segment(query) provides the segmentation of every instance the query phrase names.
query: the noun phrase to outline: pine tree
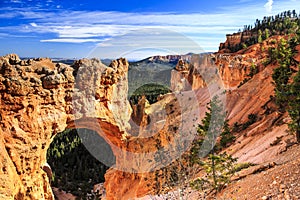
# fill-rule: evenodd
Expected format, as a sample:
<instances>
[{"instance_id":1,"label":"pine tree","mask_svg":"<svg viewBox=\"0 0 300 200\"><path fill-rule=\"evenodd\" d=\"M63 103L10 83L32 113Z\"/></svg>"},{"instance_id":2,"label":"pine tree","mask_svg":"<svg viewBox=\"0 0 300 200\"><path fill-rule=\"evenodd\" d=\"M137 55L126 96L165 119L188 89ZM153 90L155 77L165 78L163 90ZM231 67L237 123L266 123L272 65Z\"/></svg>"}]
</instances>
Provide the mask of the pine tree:
<instances>
[{"instance_id":1,"label":"pine tree","mask_svg":"<svg viewBox=\"0 0 300 200\"><path fill-rule=\"evenodd\" d=\"M269 29L266 28L265 31L265 39L268 39L270 35L270 33Z\"/></svg>"},{"instance_id":2,"label":"pine tree","mask_svg":"<svg viewBox=\"0 0 300 200\"><path fill-rule=\"evenodd\" d=\"M297 15L295 10L293 10L292 13L293 18L295 18Z\"/></svg>"},{"instance_id":3,"label":"pine tree","mask_svg":"<svg viewBox=\"0 0 300 200\"><path fill-rule=\"evenodd\" d=\"M289 125L291 130L296 132L296 137L298 142L300 142L300 67L299 65L299 70L294 78L290 88L289 108L288 111L292 121Z\"/></svg>"},{"instance_id":4,"label":"pine tree","mask_svg":"<svg viewBox=\"0 0 300 200\"><path fill-rule=\"evenodd\" d=\"M218 96L214 96L210 102L209 104L208 111L205 116L198 128L197 132L206 137L206 139L203 143L202 146L203 152L198 152L203 154L201 155L203 156L206 154L211 152L214 153L215 149L216 140L218 136L222 133L226 116L226 113L224 109L223 111L223 105Z\"/></svg>"},{"instance_id":5,"label":"pine tree","mask_svg":"<svg viewBox=\"0 0 300 200\"><path fill-rule=\"evenodd\" d=\"M288 82L292 73L292 71L290 67L293 62L293 53L292 49L286 40L282 39L281 39L276 51L273 52L277 54L275 55L271 55L271 57L275 57L280 65L279 67L275 68L273 73L272 76L274 82L275 88L275 92L276 102L278 105L280 109L280 111L284 112L287 105L288 100L289 86Z\"/></svg>"},{"instance_id":6,"label":"pine tree","mask_svg":"<svg viewBox=\"0 0 300 200\"><path fill-rule=\"evenodd\" d=\"M233 142L235 140L235 136L232 133L229 126L228 121L227 119L224 124L223 130L220 136L221 136L220 141L220 145L222 148L227 147L228 144Z\"/></svg>"},{"instance_id":7,"label":"pine tree","mask_svg":"<svg viewBox=\"0 0 300 200\"><path fill-rule=\"evenodd\" d=\"M223 109L222 103L219 99L218 96L214 96L210 103L208 107L208 111L205 116L198 128L197 133L202 137L197 144L197 148L193 150L198 150L198 152L192 152L198 156L198 162L205 170L207 175L206 176L195 180L191 182L191 186L199 190L208 189L212 189L216 191L220 191L224 186L224 185L230 181L230 177L232 174L232 169L236 160L226 153L220 154L216 153L217 149L215 143L217 137L221 134L221 146L226 145L230 141L234 139L230 132L230 129L227 120L224 124L226 113ZM204 153L208 151L209 153L206 161L202 161L199 157L202 154L200 146L204 147ZM205 135L206 140L202 140Z\"/></svg>"},{"instance_id":8,"label":"pine tree","mask_svg":"<svg viewBox=\"0 0 300 200\"><path fill-rule=\"evenodd\" d=\"M262 43L262 31L260 30L258 30L258 43Z\"/></svg>"},{"instance_id":9,"label":"pine tree","mask_svg":"<svg viewBox=\"0 0 300 200\"><path fill-rule=\"evenodd\" d=\"M204 182L205 182L216 191L220 191L225 185L226 184L230 182L230 177L232 176L232 172L234 167L234 163L236 162L236 159L232 157L232 156L225 153L221 153L223 154L209 154L208 159L208 160L202 163L202 165L207 174L207 179L204 179L203 183Z\"/></svg>"}]
</instances>

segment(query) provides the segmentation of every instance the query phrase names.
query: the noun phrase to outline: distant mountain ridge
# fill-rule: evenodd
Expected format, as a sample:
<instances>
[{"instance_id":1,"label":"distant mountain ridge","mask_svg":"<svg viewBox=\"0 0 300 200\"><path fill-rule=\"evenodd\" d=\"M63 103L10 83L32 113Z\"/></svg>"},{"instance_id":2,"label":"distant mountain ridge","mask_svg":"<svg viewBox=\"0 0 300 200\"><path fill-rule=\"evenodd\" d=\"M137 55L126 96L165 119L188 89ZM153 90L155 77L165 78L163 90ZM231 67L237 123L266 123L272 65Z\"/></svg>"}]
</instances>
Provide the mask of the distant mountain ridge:
<instances>
[{"instance_id":1,"label":"distant mountain ridge","mask_svg":"<svg viewBox=\"0 0 300 200\"><path fill-rule=\"evenodd\" d=\"M147 60L151 62L165 62L174 63L176 66L177 62L181 59L182 60L189 60L193 54L188 54L184 55L173 55L161 56L159 55L150 57L144 60Z\"/></svg>"},{"instance_id":2,"label":"distant mountain ridge","mask_svg":"<svg viewBox=\"0 0 300 200\"><path fill-rule=\"evenodd\" d=\"M179 60L183 60L186 61L190 59L194 53L191 52L186 54L181 55L177 54L165 55L166 56L158 55L152 56L139 60L134 60L130 61L129 59L129 63L139 63L146 62L165 63L169 63L174 64L176 65ZM56 63L73 64L74 61L79 60L75 58L63 58L51 57L50 59L54 62ZM111 62L111 61L115 59L103 58L105 59L97 58L100 59L102 63L108 66ZM29 59L34 57L21 57L21 59ZM205 53L200 53L203 54L207 54L207 52Z\"/></svg>"}]
</instances>

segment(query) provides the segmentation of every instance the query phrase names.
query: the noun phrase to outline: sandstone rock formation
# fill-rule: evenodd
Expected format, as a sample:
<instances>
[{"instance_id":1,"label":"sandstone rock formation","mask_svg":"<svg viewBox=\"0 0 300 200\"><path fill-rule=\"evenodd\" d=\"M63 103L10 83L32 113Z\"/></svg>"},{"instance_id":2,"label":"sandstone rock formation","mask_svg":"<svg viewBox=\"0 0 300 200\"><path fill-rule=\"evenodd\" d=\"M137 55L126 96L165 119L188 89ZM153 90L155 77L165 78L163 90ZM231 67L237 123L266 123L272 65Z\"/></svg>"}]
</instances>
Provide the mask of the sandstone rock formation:
<instances>
[{"instance_id":1,"label":"sandstone rock formation","mask_svg":"<svg viewBox=\"0 0 300 200\"><path fill-rule=\"evenodd\" d=\"M1 118L0 135L1 160L0 165L1 172L0 177L1 181L0 194L0 199L54 199L47 175L42 168L46 160L46 152L54 136L67 128L78 128L83 127L94 129L110 143L116 146L124 146L124 140L126 136L126 130L129 126L128 122L130 117L131 108L127 100L127 78L128 62L124 59L114 60L114 67L106 67L99 61L94 59L90 60L85 59L77 61L72 67L62 64L55 64L49 59L36 59L21 61L17 55L8 55L0 58L0 114Z\"/></svg>"},{"instance_id":2,"label":"sandstone rock formation","mask_svg":"<svg viewBox=\"0 0 300 200\"><path fill-rule=\"evenodd\" d=\"M136 137L142 130L141 129L145 128L149 123L149 115L147 115L146 110L146 108L150 106L149 102L148 101L144 95L143 95L141 99L137 102L139 103L135 105L132 105L133 110L132 115L131 131L131 135L135 135Z\"/></svg>"},{"instance_id":3,"label":"sandstone rock formation","mask_svg":"<svg viewBox=\"0 0 300 200\"><path fill-rule=\"evenodd\" d=\"M226 37L226 41L224 43L220 43L219 50L222 51L224 52L222 53L228 53L231 51L227 48L229 47L232 47L241 43L242 41L242 33L236 33L232 34L227 34Z\"/></svg>"},{"instance_id":4,"label":"sandstone rock formation","mask_svg":"<svg viewBox=\"0 0 300 200\"><path fill-rule=\"evenodd\" d=\"M198 90L196 89L207 87L209 80L208 74L219 74L225 89L234 89L238 87L246 78L250 79L251 69L254 67L257 73L262 71L267 67L263 64L268 56L268 49L274 46L273 40L279 40L283 37L279 36L276 36L264 41L260 44L253 45L249 48L240 51L236 53L225 53L219 52L212 54L205 55L205 54L197 58L201 59L198 61L192 60L196 58L192 56L186 61L180 60L177 65L175 69L171 72L171 90L177 91Z\"/></svg>"},{"instance_id":5,"label":"sandstone rock formation","mask_svg":"<svg viewBox=\"0 0 300 200\"><path fill-rule=\"evenodd\" d=\"M127 199L155 192L157 190L154 179L157 170L176 159L178 155L177 149L184 136L188 144L193 138L192 131L195 127L190 122L196 123L199 115L196 104L180 105L187 101L196 102L191 91L189 95L178 96L171 94L163 98L160 103L148 108L145 112L151 122L149 126L152 132L145 131L137 137L130 134L130 126L131 108L127 100L127 76L128 64L125 59L115 60L108 68L97 59L84 59L77 61L71 66L53 63L50 59L44 59L20 60L17 55L8 55L0 58L0 99L1 103L0 108L1 121L0 132L1 161L0 166L1 171L0 176L1 181L0 194L1 199L54 199L46 172L42 169L46 161L46 152L54 136L68 128L86 128L94 130L107 141L116 157L116 165L105 173L106 199ZM164 158L160 157L162 148L165 153Z\"/></svg>"},{"instance_id":6,"label":"sandstone rock formation","mask_svg":"<svg viewBox=\"0 0 300 200\"><path fill-rule=\"evenodd\" d=\"M188 70L181 70L182 68L177 67L173 70L171 82L173 90L185 91L191 88L196 92L199 102L208 102L211 94L209 90L205 92L205 87L210 87L211 83L208 74L213 74L217 73L222 83L224 92L226 92L226 109L228 113L227 117L232 126L236 123L245 123L248 119L248 115L254 114L260 117L259 121L247 130L244 130L244 137L238 137L237 142L231 146L230 151L234 156L238 157L240 162L246 162L263 163L271 160L279 153L286 150L286 147L294 141L293 137L285 133L288 128L285 122L278 127L273 125L282 120L288 121L288 116L280 114L276 112L276 107L270 100L270 96L274 95L274 87L272 83L272 77L273 69L277 66L271 65L266 66L264 63L268 56L268 49L275 46L273 40L280 40L283 36L275 36L264 41L260 44L255 44L248 48L235 53L216 53L209 55L200 62L190 61L191 64ZM282 138L283 142L274 146L270 144L278 139L275 138ZM256 74L250 75L250 71L253 66L257 69ZM295 59L299 59L299 54L295 54ZM245 84L241 84L245 79L249 79ZM183 63L178 63L179 67ZM183 85L187 83L189 87ZM198 66L197 63L203 63Z\"/></svg>"},{"instance_id":7,"label":"sandstone rock formation","mask_svg":"<svg viewBox=\"0 0 300 200\"><path fill-rule=\"evenodd\" d=\"M230 47L235 47L236 45L240 45L246 41L250 38L257 35L249 31L243 31L245 32L240 32L231 34L227 34L226 37L226 41L224 43L220 43L219 49L219 53L230 53Z\"/></svg>"}]
</instances>

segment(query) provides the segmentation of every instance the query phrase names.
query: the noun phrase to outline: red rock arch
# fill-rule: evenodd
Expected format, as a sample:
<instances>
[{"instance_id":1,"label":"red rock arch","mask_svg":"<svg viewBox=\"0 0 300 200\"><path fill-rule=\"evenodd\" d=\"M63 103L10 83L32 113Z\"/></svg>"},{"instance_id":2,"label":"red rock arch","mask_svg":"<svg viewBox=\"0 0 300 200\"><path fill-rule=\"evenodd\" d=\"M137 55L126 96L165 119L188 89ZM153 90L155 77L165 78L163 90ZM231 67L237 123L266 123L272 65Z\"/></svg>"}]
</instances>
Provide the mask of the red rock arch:
<instances>
[{"instance_id":1,"label":"red rock arch","mask_svg":"<svg viewBox=\"0 0 300 200\"><path fill-rule=\"evenodd\" d=\"M180 109L185 111L199 105L179 104L173 94L165 96L155 110L158 122L166 121L159 129L154 125L154 133L140 133L143 137L134 137L126 132L130 127L129 122L132 110L127 99L128 84L127 80L128 62L124 59L114 60L108 68L97 59L83 59L75 62L72 66L61 64L56 64L47 58L20 60L17 55L8 55L0 58L0 153L0 199L28 199L33 200L54 199L46 173L41 168L46 162L46 152L54 136L68 128L87 128L98 132L110 145L116 159L116 168L108 170L105 175L105 184L107 199L112 200L128 199L143 196L150 193L155 193L155 170L161 165L154 160L157 150L162 148L168 152L167 159L174 159L178 153L175 140L182 137L180 130L185 130L189 135L193 128L191 122L195 123L199 113L181 113ZM183 103L191 97L193 92L181 95ZM157 108L166 113L165 119L161 120ZM176 112L171 111L177 105ZM183 118L185 122L181 122Z\"/></svg>"},{"instance_id":2,"label":"red rock arch","mask_svg":"<svg viewBox=\"0 0 300 200\"><path fill-rule=\"evenodd\" d=\"M45 58L24 60L20 60L17 55L9 55L0 58L0 114L1 118L0 135L0 179L2 184L0 188L0 199L53 199L53 197L46 173L42 169L46 161L46 152L55 134L69 128L87 128L92 129L96 121L101 128L100 133L109 143L121 148L124 146L125 130L130 115L131 109L127 101L127 78L128 62L124 59L115 60L110 67L106 67L99 61L94 59L90 60L85 59L75 62L73 66L53 63L50 59ZM96 111L92 113L84 109L92 103L88 101L91 100ZM91 88L87 87L89 83L83 81L89 79L94 81ZM85 72L89 70L95 70L94 74ZM81 69L82 77L77 76ZM93 99L87 99L93 96Z\"/></svg>"}]
</instances>

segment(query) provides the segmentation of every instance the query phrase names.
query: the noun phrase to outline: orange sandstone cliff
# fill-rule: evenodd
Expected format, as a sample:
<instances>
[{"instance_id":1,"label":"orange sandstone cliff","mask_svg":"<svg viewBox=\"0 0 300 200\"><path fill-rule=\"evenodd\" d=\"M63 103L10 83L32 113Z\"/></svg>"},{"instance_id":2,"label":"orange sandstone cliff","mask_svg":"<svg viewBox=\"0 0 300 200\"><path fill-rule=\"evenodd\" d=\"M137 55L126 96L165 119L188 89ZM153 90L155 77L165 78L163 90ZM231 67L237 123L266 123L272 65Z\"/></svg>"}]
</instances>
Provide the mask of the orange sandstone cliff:
<instances>
[{"instance_id":1,"label":"orange sandstone cliff","mask_svg":"<svg viewBox=\"0 0 300 200\"><path fill-rule=\"evenodd\" d=\"M62 64L55 64L49 59L40 59L20 60L17 55L10 55L0 58L0 113L1 119L0 134L1 158L0 167L1 171L0 176L1 181L0 194L0 199L53 199L53 197L48 178L42 168L46 161L46 152L54 136L69 127L86 127L97 130L99 125L101 126L101 134L113 144L117 146L122 146L125 133L131 108L126 99L128 62L123 59L116 60L111 67L107 67L97 60L79 60L72 67Z\"/></svg>"},{"instance_id":2,"label":"orange sandstone cliff","mask_svg":"<svg viewBox=\"0 0 300 200\"><path fill-rule=\"evenodd\" d=\"M25 60L20 60L17 55L8 55L0 58L0 114L1 118L0 135L1 158L0 166L1 174L0 199L54 199L46 172L42 169L46 162L46 152L54 136L68 128L86 128L94 130L107 141L116 157L116 164L105 175L106 198L118 200L142 196L153 193L158 190L154 180L156 171L165 165L172 162L177 156L176 147L184 132L189 133L195 128L189 123L180 123L181 117L196 123L192 118L198 118L198 113L185 112L182 116L180 111L174 112L172 108L180 104L176 101L184 102L193 99L192 95L175 98L172 94L164 98L161 103L149 108L146 113L151 121L145 128L139 132L137 137L130 131L135 122L130 121L132 110L127 99L128 86L127 81L128 62L124 59L114 60L108 68L97 59L84 59L77 61L71 66L53 63L50 59L45 58ZM156 161L161 159L158 149L164 149L166 153L164 162ZM180 108L187 110L189 104ZM191 142L192 138L187 135L187 139Z\"/></svg>"}]
</instances>

